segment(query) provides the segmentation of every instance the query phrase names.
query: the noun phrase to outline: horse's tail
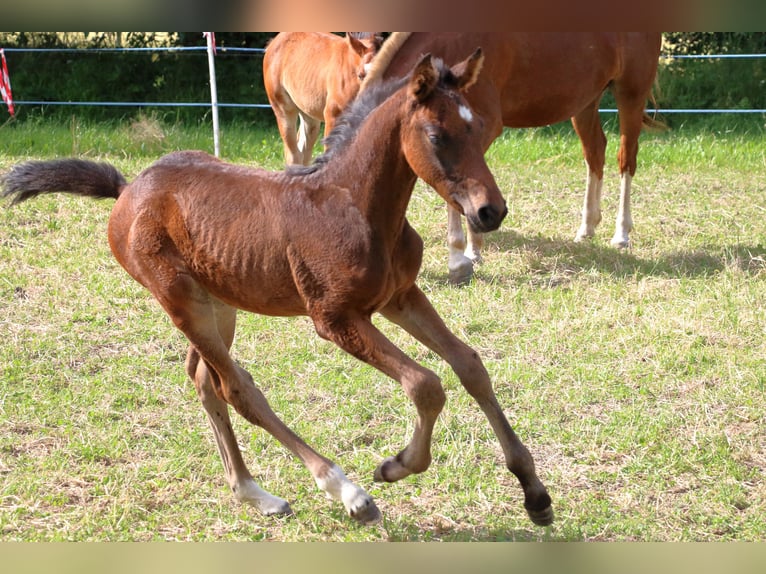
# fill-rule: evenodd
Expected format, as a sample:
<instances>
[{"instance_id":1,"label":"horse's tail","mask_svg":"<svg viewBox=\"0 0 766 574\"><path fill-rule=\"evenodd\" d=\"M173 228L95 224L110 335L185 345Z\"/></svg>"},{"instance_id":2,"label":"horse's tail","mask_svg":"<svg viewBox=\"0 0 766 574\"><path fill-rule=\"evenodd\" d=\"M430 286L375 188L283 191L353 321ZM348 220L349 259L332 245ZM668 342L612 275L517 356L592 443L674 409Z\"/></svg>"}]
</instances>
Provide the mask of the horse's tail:
<instances>
[{"instance_id":1,"label":"horse's tail","mask_svg":"<svg viewBox=\"0 0 766 574\"><path fill-rule=\"evenodd\" d=\"M384 74L393 58L398 51L411 34L411 32L392 32L385 40L373 59L370 68L360 86L359 92L361 92L374 83L379 82Z\"/></svg>"},{"instance_id":2,"label":"horse's tail","mask_svg":"<svg viewBox=\"0 0 766 574\"><path fill-rule=\"evenodd\" d=\"M653 87L649 95L649 98L655 110L654 114L650 115L648 113L644 113L642 120L643 127L649 131L659 132L668 130L669 126L664 122L657 119L657 95L659 92L659 83L656 77L655 79Z\"/></svg>"},{"instance_id":3,"label":"horse's tail","mask_svg":"<svg viewBox=\"0 0 766 574\"><path fill-rule=\"evenodd\" d=\"M11 197L13 205L41 194L61 192L100 199L105 198L118 198L122 189L128 184L122 174L113 165L77 159L63 159L44 161L31 161L18 164L11 169L11 171L0 177L0 187L3 197Z\"/></svg>"}]
</instances>

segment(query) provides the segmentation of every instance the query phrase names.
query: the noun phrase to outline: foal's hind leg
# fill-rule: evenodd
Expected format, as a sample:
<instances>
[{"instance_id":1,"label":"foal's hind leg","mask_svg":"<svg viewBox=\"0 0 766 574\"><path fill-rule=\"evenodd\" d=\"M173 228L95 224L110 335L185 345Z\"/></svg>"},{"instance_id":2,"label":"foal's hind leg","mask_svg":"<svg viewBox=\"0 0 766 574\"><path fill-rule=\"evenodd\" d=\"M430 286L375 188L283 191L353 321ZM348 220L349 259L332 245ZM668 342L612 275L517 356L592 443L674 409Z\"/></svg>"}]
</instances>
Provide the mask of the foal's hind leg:
<instances>
[{"instance_id":1,"label":"foal's hind leg","mask_svg":"<svg viewBox=\"0 0 766 574\"><path fill-rule=\"evenodd\" d=\"M218 328L216 317L216 302L188 275L171 271L176 276L167 289L152 290L178 328L182 330L198 355L205 363L211 385L203 386L204 390L212 386L214 394L221 400L233 406L236 411L250 422L263 428L285 446L303 462L310 471L319 487L331 497L343 503L349 515L364 524L376 523L380 518L380 512L371 498L365 491L348 480L338 466L312 449L275 414L247 371L236 365L229 354L228 345ZM213 428L225 428L225 420L219 422ZM231 439L231 433L224 431L222 437ZM213 406L221 403L207 403ZM199 369L197 365L195 377Z\"/></svg>"},{"instance_id":2,"label":"foal's hind leg","mask_svg":"<svg viewBox=\"0 0 766 574\"><path fill-rule=\"evenodd\" d=\"M272 495L259 487L245 465L233 431L228 411L228 405L216 395L214 388L220 384L213 382L214 375L207 367L194 347L189 347L186 362L186 370L193 382L212 427L216 443L224 468L229 485L237 499L255 506L265 515L290 514L291 510L287 501ZM236 310L218 303L215 307L215 314L218 331L226 346L230 347L233 341L236 317Z\"/></svg>"},{"instance_id":3,"label":"foal's hind leg","mask_svg":"<svg viewBox=\"0 0 766 574\"><path fill-rule=\"evenodd\" d=\"M287 501L272 495L261 488L255 481L245 465L234 434L228 412L228 405L215 395L212 375L193 347L190 346L187 357L187 371L194 382L198 394L213 429L217 448L221 458L229 485L237 499L252 505L265 515L278 515L291 514L291 509Z\"/></svg>"},{"instance_id":4,"label":"foal's hind leg","mask_svg":"<svg viewBox=\"0 0 766 574\"><path fill-rule=\"evenodd\" d=\"M507 467L519 480L525 496L524 506L531 520L538 525L552 524L553 516L550 497L545 487L536 474L533 458L514 432L498 403L487 372L477 353L451 333L420 289L414 286L393 300L381 311L384 316L402 327L448 362L465 388L478 403L488 419L502 447Z\"/></svg>"}]
</instances>

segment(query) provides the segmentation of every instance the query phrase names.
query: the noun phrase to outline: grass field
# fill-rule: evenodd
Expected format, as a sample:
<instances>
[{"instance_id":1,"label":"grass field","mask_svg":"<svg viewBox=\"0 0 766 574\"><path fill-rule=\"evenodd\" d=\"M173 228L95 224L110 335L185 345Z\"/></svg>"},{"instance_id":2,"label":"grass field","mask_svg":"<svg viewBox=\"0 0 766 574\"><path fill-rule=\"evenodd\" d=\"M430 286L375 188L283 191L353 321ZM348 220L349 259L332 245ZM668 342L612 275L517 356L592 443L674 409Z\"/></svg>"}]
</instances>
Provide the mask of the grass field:
<instances>
[{"instance_id":1,"label":"grass field","mask_svg":"<svg viewBox=\"0 0 766 574\"><path fill-rule=\"evenodd\" d=\"M308 472L265 432L233 418L245 458L260 484L291 502L295 516L270 519L236 503L227 486L206 418L183 368L186 343L151 297L117 265L107 247L105 229L111 204L53 195L0 211L0 540L495 541L679 541L762 540L766 538L766 146L763 117L736 121L677 121L670 132L643 134L634 184L632 249L620 253L609 246L617 197L616 140L612 123L603 203L604 221L592 243L574 244L585 172L577 140L568 126L506 132L488 152L488 160L508 201L509 215L500 230L488 236L484 261L471 284L458 288L447 285L444 204L419 182L409 209L410 220L427 243L420 283L450 327L481 353L511 423L535 457L539 474L554 498L555 524L538 529L527 520L516 479L504 469L500 448L483 416L445 365L403 333L381 320L375 321L401 348L442 376L449 400L435 430L432 467L425 473L388 486L372 483L372 471L382 458L398 451L410 436L415 412L397 384L318 338L308 320L241 315L234 352L287 423L373 495L385 517L382 524L360 527L318 492ZM73 155L111 161L131 177L166 150L212 147L209 127L170 126L148 117L108 126L41 121L0 126L0 174L20 160ZM226 125L221 136L224 157L277 170L282 160L276 129Z\"/></svg>"}]
</instances>

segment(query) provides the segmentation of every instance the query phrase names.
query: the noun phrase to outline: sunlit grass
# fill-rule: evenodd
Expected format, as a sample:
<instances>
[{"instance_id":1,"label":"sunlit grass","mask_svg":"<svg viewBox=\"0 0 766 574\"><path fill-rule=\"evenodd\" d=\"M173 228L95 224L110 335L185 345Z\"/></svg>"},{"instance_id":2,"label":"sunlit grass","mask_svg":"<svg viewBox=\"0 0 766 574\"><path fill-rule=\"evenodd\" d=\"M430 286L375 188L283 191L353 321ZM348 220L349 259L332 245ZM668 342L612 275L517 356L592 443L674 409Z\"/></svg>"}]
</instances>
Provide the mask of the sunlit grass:
<instances>
[{"instance_id":1,"label":"sunlit grass","mask_svg":"<svg viewBox=\"0 0 766 574\"><path fill-rule=\"evenodd\" d=\"M501 229L487 237L485 261L470 284L459 289L446 284L446 215L442 200L419 182L408 216L427 244L420 283L449 326L481 353L511 423L535 456L539 473L552 492L557 520L551 528L535 528L525 516L517 480L503 468L501 451L484 418L443 362L379 317L375 323L405 351L442 376L449 402L436 427L432 467L424 474L388 486L371 482L374 465L406 443L414 425L414 410L396 383L318 338L308 320L241 315L234 352L286 422L374 496L386 518L379 527L358 527L319 493L307 471L269 435L233 417L247 463L263 487L290 500L295 517L270 519L236 503L227 487L206 418L183 368L185 342L150 295L124 273L108 251L105 230L111 204L56 195L0 210L0 535L3 540L634 540L665 541L763 540L766 535L764 397L766 390L766 248L763 120L733 125L677 122L669 132L643 135L634 187L632 249L619 253L609 246L618 186L615 163L617 135L610 124L602 225L592 243L574 244L585 174L579 143L568 126L505 132L487 155L510 209ZM188 148L213 150L209 125L185 127L146 117L113 124L7 124L1 128L0 173L19 160L74 154L113 162L131 178L164 152ZM275 169L281 165L281 145L276 131L249 124L223 127L222 147L225 158Z\"/></svg>"}]
</instances>

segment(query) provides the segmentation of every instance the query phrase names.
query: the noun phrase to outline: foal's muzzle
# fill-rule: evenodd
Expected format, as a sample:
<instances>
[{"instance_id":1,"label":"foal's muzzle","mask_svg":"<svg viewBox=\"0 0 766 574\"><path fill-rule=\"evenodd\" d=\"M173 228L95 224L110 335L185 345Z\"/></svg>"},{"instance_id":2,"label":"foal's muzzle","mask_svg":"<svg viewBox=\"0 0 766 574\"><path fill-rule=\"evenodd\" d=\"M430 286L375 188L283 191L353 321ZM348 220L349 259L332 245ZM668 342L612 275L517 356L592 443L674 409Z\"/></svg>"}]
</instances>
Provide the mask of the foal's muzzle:
<instances>
[{"instance_id":1,"label":"foal's muzzle","mask_svg":"<svg viewBox=\"0 0 766 574\"><path fill-rule=\"evenodd\" d=\"M473 231L483 233L492 231L498 228L507 214L507 208L504 201L501 209L491 204L487 204L479 208L475 214L467 215L466 220Z\"/></svg>"}]
</instances>

